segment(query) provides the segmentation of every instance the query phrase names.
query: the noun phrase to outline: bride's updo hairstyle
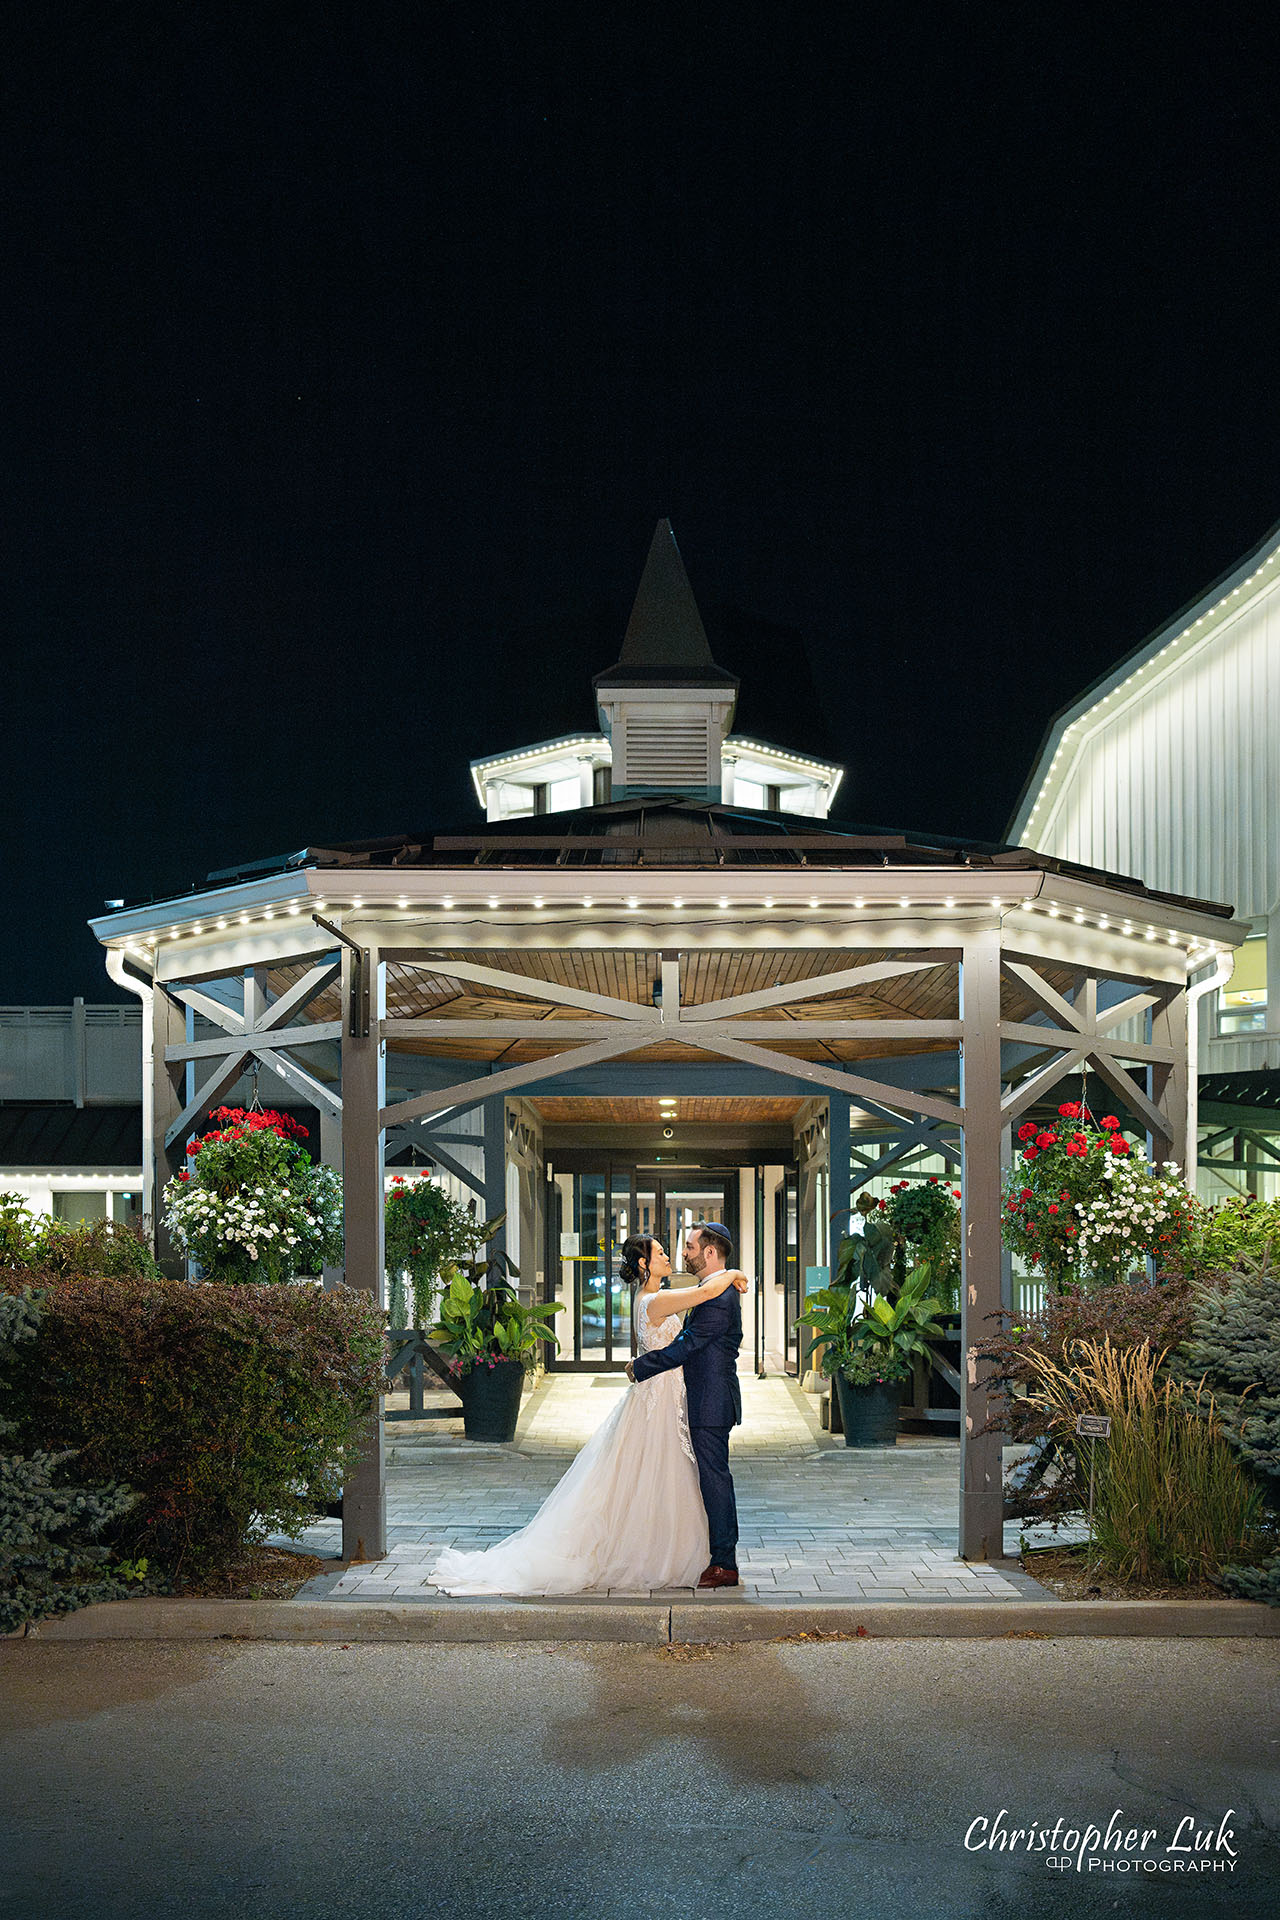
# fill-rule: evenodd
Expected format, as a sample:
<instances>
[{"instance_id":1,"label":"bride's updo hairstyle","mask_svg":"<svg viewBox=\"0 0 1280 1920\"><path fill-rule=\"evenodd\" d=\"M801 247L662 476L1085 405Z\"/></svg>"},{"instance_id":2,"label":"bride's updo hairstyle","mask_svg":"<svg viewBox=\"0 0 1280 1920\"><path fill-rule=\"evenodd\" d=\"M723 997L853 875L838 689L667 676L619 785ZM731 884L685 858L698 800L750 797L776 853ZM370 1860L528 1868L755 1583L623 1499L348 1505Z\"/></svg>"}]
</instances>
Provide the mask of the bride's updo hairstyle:
<instances>
[{"instance_id":1,"label":"bride's updo hairstyle","mask_svg":"<svg viewBox=\"0 0 1280 1920\"><path fill-rule=\"evenodd\" d=\"M653 1244L652 1236L630 1236L624 1241L620 1256L619 1277L630 1284L643 1284L649 1277L649 1265Z\"/></svg>"}]
</instances>

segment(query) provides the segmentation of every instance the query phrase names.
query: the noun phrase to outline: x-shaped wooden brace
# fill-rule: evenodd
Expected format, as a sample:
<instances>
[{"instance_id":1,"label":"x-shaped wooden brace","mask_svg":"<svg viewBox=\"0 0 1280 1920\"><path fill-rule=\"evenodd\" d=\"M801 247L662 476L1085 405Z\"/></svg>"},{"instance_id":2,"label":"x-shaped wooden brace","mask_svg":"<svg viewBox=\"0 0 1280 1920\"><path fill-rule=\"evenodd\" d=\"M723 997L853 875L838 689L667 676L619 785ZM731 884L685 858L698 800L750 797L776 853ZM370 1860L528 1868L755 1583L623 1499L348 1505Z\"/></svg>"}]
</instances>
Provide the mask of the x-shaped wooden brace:
<instances>
[{"instance_id":1,"label":"x-shaped wooden brace","mask_svg":"<svg viewBox=\"0 0 1280 1920\"><path fill-rule=\"evenodd\" d=\"M262 969L249 970L244 977L244 1013L240 1013L194 987L175 985L162 988L174 1002L202 1016L222 1030L217 1037L165 1047L166 1063L215 1061L215 1068L165 1133L166 1148L184 1137L190 1128L238 1080L251 1059L261 1060L302 1097L334 1116L341 1112L341 1096L290 1059L287 1050L341 1038L341 1021L288 1024L337 978L339 965L328 958L314 966L275 1001L267 1003Z\"/></svg>"},{"instance_id":2,"label":"x-shaped wooden brace","mask_svg":"<svg viewBox=\"0 0 1280 1920\"><path fill-rule=\"evenodd\" d=\"M1170 1122L1119 1064L1125 1060L1172 1067L1177 1062L1174 1049L1146 1043L1107 1039L1108 1031L1154 1006L1163 1006L1181 988L1154 984L1099 1012L1096 977L1085 978L1076 1004L1069 1002L1027 964L1005 958L1004 970L1027 990L1043 1012L1056 1022L1053 1026L1024 1022L1000 1022L1000 1039L1058 1051L1059 1057L1018 1083L1001 1101L1002 1120L1007 1124L1015 1120L1053 1086L1087 1063L1153 1134L1165 1139L1170 1134Z\"/></svg>"},{"instance_id":3,"label":"x-shaped wooden brace","mask_svg":"<svg viewBox=\"0 0 1280 1920\"><path fill-rule=\"evenodd\" d=\"M924 954L909 960L870 963L747 994L685 1008L681 1002L678 954L661 955L661 1006L651 1007L452 958L396 954L401 963L418 964L442 975L595 1015L590 1021L440 1018L384 1019L381 1030L385 1039L559 1039L584 1042L552 1057L506 1069L390 1105L381 1111L384 1127L439 1117L497 1095L661 1042L676 1042L869 1101L895 1118L902 1112L960 1123L960 1108L947 1101L772 1051L757 1041L844 1038L959 1038L959 1021L902 1019L753 1021L748 1028L732 1025L736 1017L933 968L939 964L938 954ZM602 1031L602 1014L613 1031Z\"/></svg>"}]
</instances>

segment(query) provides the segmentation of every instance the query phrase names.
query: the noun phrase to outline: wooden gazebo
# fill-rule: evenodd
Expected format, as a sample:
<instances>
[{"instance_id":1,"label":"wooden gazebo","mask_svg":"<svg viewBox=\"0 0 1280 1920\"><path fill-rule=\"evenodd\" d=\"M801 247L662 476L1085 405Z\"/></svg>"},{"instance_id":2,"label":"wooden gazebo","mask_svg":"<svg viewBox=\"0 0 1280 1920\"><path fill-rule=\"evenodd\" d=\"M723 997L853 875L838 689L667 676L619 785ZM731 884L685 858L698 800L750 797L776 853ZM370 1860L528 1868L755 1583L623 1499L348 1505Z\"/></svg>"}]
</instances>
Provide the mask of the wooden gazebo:
<instances>
[{"instance_id":1,"label":"wooden gazebo","mask_svg":"<svg viewBox=\"0 0 1280 1920\"><path fill-rule=\"evenodd\" d=\"M186 1140L253 1060L268 1065L322 1114L322 1151L345 1182L346 1281L383 1298L383 1171L388 1139L418 1138L448 1165L460 1114L482 1112L486 1189L502 1207L507 1097L614 1062L621 1089L633 1067L654 1061L695 1063L713 1092L718 1062L749 1066L771 1084L830 1100L831 1210L848 1206L849 1116L870 1115L895 1133L882 1165L933 1139L961 1166L963 1257L960 1555L980 1559L1002 1553L1001 1456L971 1349L1001 1305L1000 1185L1011 1127L1059 1082L1086 1069L1102 1079L1160 1157L1183 1164L1194 1129L1195 1075L1188 1067L1189 1001L1246 933L1221 906L1147 891L1139 882L1029 853L742 812L660 792L565 814L502 822L459 836L410 836L306 851L176 898L118 910L94 922L113 976L151 1003L146 1043L147 1212L182 1157ZM363 1463L344 1498L344 1555L374 1559L386 1549L382 1427L375 1407Z\"/></svg>"}]
</instances>

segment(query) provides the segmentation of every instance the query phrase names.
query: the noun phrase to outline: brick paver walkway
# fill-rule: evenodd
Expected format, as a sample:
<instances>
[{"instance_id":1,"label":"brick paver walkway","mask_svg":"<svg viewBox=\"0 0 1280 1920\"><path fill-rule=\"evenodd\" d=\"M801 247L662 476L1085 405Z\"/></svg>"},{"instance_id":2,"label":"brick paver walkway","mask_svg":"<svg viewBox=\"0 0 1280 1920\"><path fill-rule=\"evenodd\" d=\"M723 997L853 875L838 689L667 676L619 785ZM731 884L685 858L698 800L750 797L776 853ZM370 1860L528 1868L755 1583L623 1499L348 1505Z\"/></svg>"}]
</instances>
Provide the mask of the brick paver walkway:
<instances>
[{"instance_id":1,"label":"brick paver walkway","mask_svg":"<svg viewBox=\"0 0 1280 1920\"><path fill-rule=\"evenodd\" d=\"M744 1424L732 1434L731 1453L739 1509L741 1597L873 1600L1051 1597L1013 1567L964 1563L957 1558L958 1442L904 1438L895 1449L851 1449L819 1430L815 1403L790 1380L743 1375ZM487 1546L527 1522L626 1384L615 1377L554 1374L526 1401L515 1443L490 1447L464 1440L460 1420L388 1426L388 1553L386 1559L318 1577L298 1597L440 1601L448 1599L428 1583L429 1568L445 1545ZM340 1554L340 1523L319 1522L292 1544L331 1557ZM1006 1550L1016 1554L1019 1522L1006 1529ZM686 1599L689 1590L668 1591L656 1597Z\"/></svg>"}]
</instances>

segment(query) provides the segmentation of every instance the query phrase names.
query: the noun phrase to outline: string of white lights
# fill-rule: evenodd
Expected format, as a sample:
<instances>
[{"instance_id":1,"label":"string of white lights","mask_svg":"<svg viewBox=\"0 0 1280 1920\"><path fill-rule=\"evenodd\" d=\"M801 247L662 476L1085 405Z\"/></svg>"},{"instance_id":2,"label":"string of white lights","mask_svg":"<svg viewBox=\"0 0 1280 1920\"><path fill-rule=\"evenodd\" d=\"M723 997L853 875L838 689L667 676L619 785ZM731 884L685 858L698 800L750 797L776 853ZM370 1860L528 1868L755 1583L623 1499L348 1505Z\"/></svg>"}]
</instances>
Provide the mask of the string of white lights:
<instances>
[{"instance_id":1,"label":"string of white lights","mask_svg":"<svg viewBox=\"0 0 1280 1920\"><path fill-rule=\"evenodd\" d=\"M1228 950L1230 945L1125 916L1055 899L996 894L961 902L954 894L937 896L927 893L870 901L862 894L843 901L810 896L806 901L781 902L772 894L755 901L721 895L703 900L675 894L668 903L631 894L617 905L628 913L677 914L692 917L708 911L785 916L822 910L838 915L854 911L879 926L904 912L960 912L985 906L1003 914L1018 912L1151 943L1163 938L1167 945L1184 949L1190 960ZM263 906L257 911L173 923L163 930L115 943L138 955L155 949L162 940L202 939L213 934L300 916L304 910L316 913L361 911L367 906L364 894L331 900L300 897ZM459 903L452 893L417 902L401 893L394 903L397 910L411 917L458 910ZM546 897L536 894L525 900L488 895L487 910L512 915L547 910ZM579 902L557 901L559 911L592 910L601 904L593 895L582 895ZM370 907L389 911L391 903L368 902ZM479 910L480 901L460 903L468 910Z\"/></svg>"}]
</instances>

